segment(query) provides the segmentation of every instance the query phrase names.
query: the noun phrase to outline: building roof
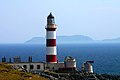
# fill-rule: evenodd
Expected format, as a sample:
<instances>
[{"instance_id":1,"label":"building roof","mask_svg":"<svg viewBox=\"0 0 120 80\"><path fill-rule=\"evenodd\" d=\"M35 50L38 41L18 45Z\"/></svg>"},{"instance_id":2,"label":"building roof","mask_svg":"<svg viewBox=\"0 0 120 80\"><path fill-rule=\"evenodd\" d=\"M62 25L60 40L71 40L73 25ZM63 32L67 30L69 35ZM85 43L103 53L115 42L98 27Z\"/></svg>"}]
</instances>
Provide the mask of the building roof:
<instances>
[{"instance_id":1,"label":"building roof","mask_svg":"<svg viewBox=\"0 0 120 80\"><path fill-rule=\"evenodd\" d=\"M11 62L11 64L15 64L24 63L46 63L44 62L18 62L14 63L16 62ZM9 63L9 62L8 61L8 63Z\"/></svg>"},{"instance_id":2,"label":"building roof","mask_svg":"<svg viewBox=\"0 0 120 80\"><path fill-rule=\"evenodd\" d=\"M66 56L65 59L65 61L75 61L75 58L74 58L70 56Z\"/></svg>"}]
</instances>

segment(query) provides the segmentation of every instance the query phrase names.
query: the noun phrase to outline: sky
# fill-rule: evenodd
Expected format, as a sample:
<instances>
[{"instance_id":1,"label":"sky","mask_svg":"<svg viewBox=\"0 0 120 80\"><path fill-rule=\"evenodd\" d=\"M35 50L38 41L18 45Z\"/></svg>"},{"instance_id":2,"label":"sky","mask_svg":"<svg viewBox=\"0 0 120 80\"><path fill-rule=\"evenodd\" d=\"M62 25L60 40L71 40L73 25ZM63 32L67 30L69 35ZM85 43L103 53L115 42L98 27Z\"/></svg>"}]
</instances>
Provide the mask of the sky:
<instances>
[{"instance_id":1,"label":"sky","mask_svg":"<svg viewBox=\"0 0 120 80\"><path fill-rule=\"evenodd\" d=\"M62 36L79 35L83 35L91 37L94 39L98 40L115 38L120 37L120 0L0 0L0 43L22 43L34 37L45 37L45 29L47 16L48 16L51 11L55 17L55 21L57 25L57 36Z\"/></svg>"}]
</instances>

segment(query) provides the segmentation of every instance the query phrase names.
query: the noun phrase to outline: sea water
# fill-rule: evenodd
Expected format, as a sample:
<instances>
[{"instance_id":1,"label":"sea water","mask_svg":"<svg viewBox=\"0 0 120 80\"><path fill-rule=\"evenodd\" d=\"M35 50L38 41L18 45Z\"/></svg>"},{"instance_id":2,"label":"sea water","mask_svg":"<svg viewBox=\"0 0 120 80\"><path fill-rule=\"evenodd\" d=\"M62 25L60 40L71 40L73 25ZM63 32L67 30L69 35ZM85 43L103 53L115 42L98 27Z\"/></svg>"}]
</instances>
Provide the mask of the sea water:
<instances>
[{"instance_id":1,"label":"sea water","mask_svg":"<svg viewBox=\"0 0 120 80\"><path fill-rule=\"evenodd\" d=\"M57 47L57 57L58 61L64 61L64 58L67 56L71 56L75 58L77 62L77 66L80 71L81 67L82 63L88 60L92 60L94 61L93 66L95 72L98 73L105 73L116 74L120 74L120 43L82 43L78 44L58 44ZM33 57L33 61L44 61L45 63L46 55L46 49L45 45L41 44L0 44L0 60L1 62L1 58L5 56L7 58L7 62L9 58L12 58L12 62L14 57L19 56L21 57L22 61L28 61L28 57L31 56Z\"/></svg>"}]
</instances>

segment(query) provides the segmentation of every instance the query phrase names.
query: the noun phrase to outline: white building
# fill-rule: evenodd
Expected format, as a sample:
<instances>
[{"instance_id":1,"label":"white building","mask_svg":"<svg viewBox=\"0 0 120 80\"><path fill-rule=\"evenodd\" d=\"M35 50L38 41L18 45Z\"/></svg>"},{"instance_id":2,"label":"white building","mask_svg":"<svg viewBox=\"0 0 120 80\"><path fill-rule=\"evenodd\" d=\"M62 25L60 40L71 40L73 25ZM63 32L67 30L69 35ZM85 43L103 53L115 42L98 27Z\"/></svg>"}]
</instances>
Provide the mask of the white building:
<instances>
[{"instance_id":1,"label":"white building","mask_svg":"<svg viewBox=\"0 0 120 80\"><path fill-rule=\"evenodd\" d=\"M93 61L86 61L86 62L82 64L82 71L84 71L86 73L93 73L93 66L92 65Z\"/></svg>"},{"instance_id":2,"label":"white building","mask_svg":"<svg viewBox=\"0 0 120 80\"><path fill-rule=\"evenodd\" d=\"M71 57L72 56L67 56L66 58L65 56L64 64L65 62L65 67L68 68L76 68L76 62L75 58Z\"/></svg>"},{"instance_id":3,"label":"white building","mask_svg":"<svg viewBox=\"0 0 120 80\"><path fill-rule=\"evenodd\" d=\"M15 66L19 66L25 69L29 72L35 72L44 71L45 69L45 63L41 62L20 62L16 63L9 63L10 65Z\"/></svg>"}]
</instances>

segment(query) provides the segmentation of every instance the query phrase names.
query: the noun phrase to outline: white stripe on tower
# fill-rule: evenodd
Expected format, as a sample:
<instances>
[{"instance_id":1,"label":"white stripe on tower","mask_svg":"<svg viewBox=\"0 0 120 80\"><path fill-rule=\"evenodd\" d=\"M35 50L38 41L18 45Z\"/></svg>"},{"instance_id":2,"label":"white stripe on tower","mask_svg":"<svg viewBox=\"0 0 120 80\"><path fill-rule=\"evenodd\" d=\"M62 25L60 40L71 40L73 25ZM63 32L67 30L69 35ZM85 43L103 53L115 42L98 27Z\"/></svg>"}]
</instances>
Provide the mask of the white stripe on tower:
<instances>
[{"instance_id":1,"label":"white stripe on tower","mask_svg":"<svg viewBox=\"0 0 120 80\"><path fill-rule=\"evenodd\" d=\"M56 63L57 61L57 57L56 54L57 56L56 43L56 26L54 20L54 16L52 16L51 12L50 14L47 18L47 22L46 33L46 62L51 63Z\"/></svg>"},{"instance_id":2,"label":"white stripe on tower","mask_svg":"<svg viewBox=\"0 0 120 80\"><path fill-rule=\"evenodd\" d=\"M56 31L47 31L46 35L47 33L47 37L45 38L50 39L56 39Z\"/></svg>"},{"instance_id":3,"label":"white stripe on tower","mask_svg":"<svg viewBox=\"0 0 120 80\"><path fill-rule=\"evenodd\" d=\"M47 47L47 55L56 55L56 46L54 47Z\"/></svg>"}]
</instances>

